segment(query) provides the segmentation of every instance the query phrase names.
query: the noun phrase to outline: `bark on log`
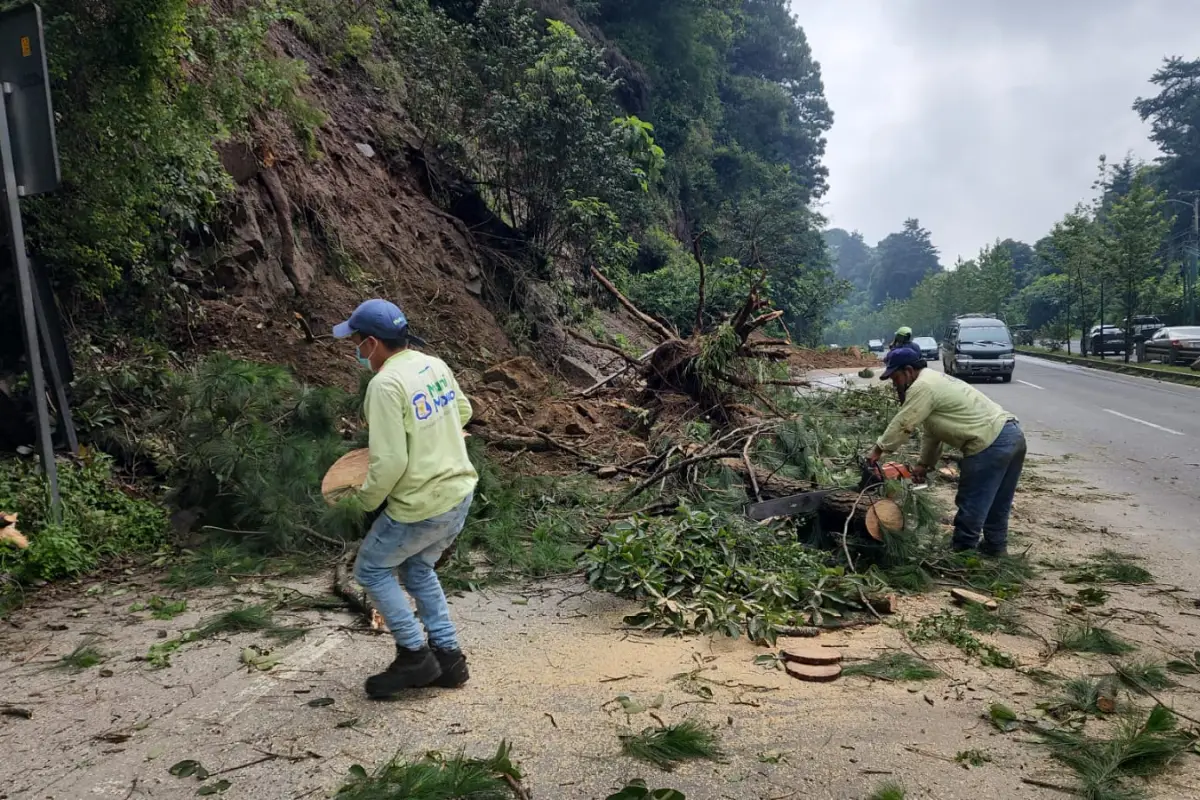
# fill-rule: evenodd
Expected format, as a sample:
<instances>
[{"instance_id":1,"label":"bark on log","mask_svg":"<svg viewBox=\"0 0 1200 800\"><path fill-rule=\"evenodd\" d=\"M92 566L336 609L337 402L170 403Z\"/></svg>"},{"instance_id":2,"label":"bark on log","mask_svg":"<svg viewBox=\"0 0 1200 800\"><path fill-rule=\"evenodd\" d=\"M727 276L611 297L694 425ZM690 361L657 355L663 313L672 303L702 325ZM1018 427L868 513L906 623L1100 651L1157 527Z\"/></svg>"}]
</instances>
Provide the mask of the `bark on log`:
<instances>
[{"instance_id":1,"label":"bark on log","mask_svg":"<svg viewBox=\"0 0 1200 800\"><path fill-rule=\"evenodd\" d=\"M305 294L304 288L295 270L295 244L291 218L291 203L277 173L271 168L263 168L258 176L271 199L281 240L280 260L282 269L298 295Z\"/></svg>"}]
</instances>

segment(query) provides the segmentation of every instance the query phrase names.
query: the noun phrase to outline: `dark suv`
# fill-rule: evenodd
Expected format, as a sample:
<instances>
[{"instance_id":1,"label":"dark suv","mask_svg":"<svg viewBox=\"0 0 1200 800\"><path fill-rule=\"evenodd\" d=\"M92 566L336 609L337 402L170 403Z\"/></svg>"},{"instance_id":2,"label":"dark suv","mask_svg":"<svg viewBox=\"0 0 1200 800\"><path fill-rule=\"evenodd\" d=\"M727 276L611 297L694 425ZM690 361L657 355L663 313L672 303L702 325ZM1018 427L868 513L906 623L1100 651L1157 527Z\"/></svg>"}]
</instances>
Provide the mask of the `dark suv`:
<instances>
[{"instance_id":1,"label":"dark suv","mask_svg":"<svg viewBox=\"0 0 1200 800\"><path fill-rule=\"evenodd\" d=\"M941 348L943 365L946 374L962 378L981 377L998 377L1004 382L1012 382L1015 363L1012 337L1007 326L1002 320L980 315L970 315L956 318L942 342Z\"/></svg>"}]
</instances>

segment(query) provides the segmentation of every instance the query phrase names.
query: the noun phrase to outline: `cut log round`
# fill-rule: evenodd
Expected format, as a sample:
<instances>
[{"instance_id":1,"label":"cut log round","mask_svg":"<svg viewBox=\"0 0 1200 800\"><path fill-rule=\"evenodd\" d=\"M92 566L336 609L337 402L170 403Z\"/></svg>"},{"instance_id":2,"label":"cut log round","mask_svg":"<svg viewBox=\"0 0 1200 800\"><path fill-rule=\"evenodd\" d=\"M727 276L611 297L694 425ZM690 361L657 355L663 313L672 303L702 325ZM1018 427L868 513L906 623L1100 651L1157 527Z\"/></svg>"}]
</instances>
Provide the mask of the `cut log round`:
<instances>
[{"instance_id":1,"label":"cut log round","mask_svg":"<svg viewBox=\"0 0 1200 800\"><path fill-rule=\"evenodd\" d=\"M836 680L841 674L842 668L839 664L823 665L811 665L795 663L785 663L785 671L792 677L803 681L814 682L828 682Z\"/></svg>"},{"instance_id":2,"label":"cut log round","mask_svg":"<svg viewBox=\"0 0 1200 800\"><path fill-rule=\"evenodd\" d=\"M871 537L877 541L882 541L885 534L899 531L904 528L904 518L902 508L894 501L886 498L874 501L866 512L865 523L867 530Z\"/></svg>"},{"instance_id":3,"label":"cut log round","mask_svg":"<svg viewBox=\"0 0 1200 800\"><path fill-rule=\"evenodd\" d=\"M335 504L341 499L361 487L366 480L369 463L369 451L365 447L347 453L331 466L323 478L321 489L324 499L331 505Z\"/></svg>"},{"instance_id":4,"label":"cut log round","mask_svg":"<svg viewBox=\"0 0 1200 800\"><path fill-rule=\"evenodd\" d=\"M780 653L785 662L814 666L824 666L840 664L842 660L841 652L833 649L820 646L797 646L784 649Z\"/></svg>"}]
</instances>

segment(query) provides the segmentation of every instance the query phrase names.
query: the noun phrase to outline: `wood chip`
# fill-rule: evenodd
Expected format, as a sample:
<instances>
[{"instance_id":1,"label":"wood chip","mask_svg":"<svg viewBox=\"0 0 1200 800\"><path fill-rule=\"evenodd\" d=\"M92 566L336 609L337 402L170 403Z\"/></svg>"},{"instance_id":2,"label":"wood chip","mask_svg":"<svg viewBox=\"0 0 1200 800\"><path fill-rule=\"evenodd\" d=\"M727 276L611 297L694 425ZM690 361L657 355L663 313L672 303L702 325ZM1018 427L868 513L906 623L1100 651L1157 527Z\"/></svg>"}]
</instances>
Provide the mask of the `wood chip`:
<instances>
[{"instance_id":1,"label":"wood chip","mask_svg":"<svg viewBox=\"0 0 1200 800\"><path fill-rule=\"evenodd\" d=\"M352 491L362 486L366 479L369 465L369 451L365 448L349 451L329 468L322 481L321 491L326 502L332 505Z\"/></svg>"},{"instance_id":2,"label":"wood chip","mask_svg":"<svg viewBox=\"0 0 1200 800\"><path fill-rule=\"evenodd\" d=\"M866 528L871 537L877 541L882 541L886 533L904 530L904 519L903 512L899 505L892 500L886 498L878 500L871 504L866 513Z\"/></svg>"},{"instance_id":3,"label":"wood chip","mask_svg":"<svg viewBox=\"0 0 1200 800\"><path fill-rule=\"evenodd\" d=\"M959 588L953 588L950 593L953 600L959 604L973 604L982 606L990 611L994 611L998 609L999 605L997 601L985 595L968 590Z\"/></svg>"},{"instance_id":4,"label":"wood chip","mask_svg":"<svg viewBox=\"0 0 1200 800\"><path fill-rule=\"evenodd\" d=\"M842 652L820 646L797 646L783 649L781 655L784 661L799 664L817 666L836 665L842 662Z\"/></svg>"},{"instance_id":5,"label":"wood chip","mask_svg":"<svg viewBox=\"0 0 1200 800\"><path fill-rule=\"evenodd\" d=\"M786 663L785 667L787 674L796 679L809 682L831 682L841 676L842 668L839 664L814 665L795 663Z\"/></svg>"}]
</instances>

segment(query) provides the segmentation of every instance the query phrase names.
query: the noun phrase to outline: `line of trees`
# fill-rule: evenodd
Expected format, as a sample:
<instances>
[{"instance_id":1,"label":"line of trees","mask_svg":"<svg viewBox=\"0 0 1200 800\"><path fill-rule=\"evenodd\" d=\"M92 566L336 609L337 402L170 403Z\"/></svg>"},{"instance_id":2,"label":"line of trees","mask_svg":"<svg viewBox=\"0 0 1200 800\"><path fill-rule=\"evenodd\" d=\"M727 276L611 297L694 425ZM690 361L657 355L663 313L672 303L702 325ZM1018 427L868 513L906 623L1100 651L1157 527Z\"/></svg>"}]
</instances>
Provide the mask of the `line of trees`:
<instances>
[{"instance_id":1,"label":"line of trees","mask_svg":"<svg viewBox=\"0 0 1200 800\"><path fill-rule=\"evenodd\" d=\"M1116 164L1101 156L1092 200L1078 205L1033 245L1010 239L998 240L982 249L978 256L942 271L928 242L928 234L914 219L872 249L859 234L835 229L825 233L835 260L836 274L854 284L854 295L839 308L825 336L827 342L848 345L887 335L903 324L912 327L917 334L940 337L953 317L963 313L988 313L1002 317L1011 325L1021 325L1054 342L1077 340L1080 353L1088 352L1091 327L1101 322L1125 329L1127 359L1133 335L1124 321L1143 314L1156 314L1168 322L1185 322L1197 242L1190 203L1200 192L1200 60L1170 59L1151 78L1160 93L1134 102L1134 110L1151 125L1151 138L1164 154L1151 165L1127 157Z\"/></svg>"}]
</instances>

